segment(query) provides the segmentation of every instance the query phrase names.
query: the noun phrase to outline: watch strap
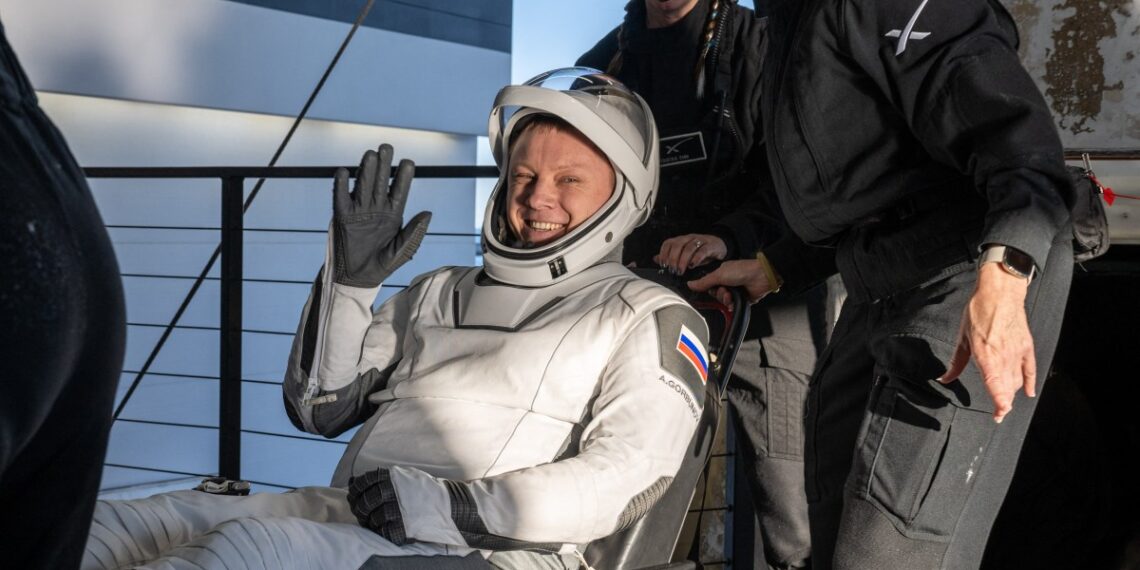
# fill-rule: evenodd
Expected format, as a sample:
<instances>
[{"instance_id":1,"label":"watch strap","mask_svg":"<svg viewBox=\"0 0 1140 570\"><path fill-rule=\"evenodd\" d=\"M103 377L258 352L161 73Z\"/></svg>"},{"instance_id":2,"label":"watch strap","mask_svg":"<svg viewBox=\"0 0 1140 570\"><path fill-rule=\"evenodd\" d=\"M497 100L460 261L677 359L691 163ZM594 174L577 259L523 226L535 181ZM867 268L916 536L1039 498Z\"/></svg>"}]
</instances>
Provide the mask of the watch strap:
<instances>
[{"instance_id":1,"label":"watch strap","mask_svg":"<svg viewBox=\"0 0 1140 570\"><path fill-rule=\"evenodd\" d=\"M1014 276L1031 281L1035 274L1035 266L1028 255L1004 245L991 245L986 247L978 261L978 266L992 262L999 263L1003 270Z\"/></svg>"}]
</instances>

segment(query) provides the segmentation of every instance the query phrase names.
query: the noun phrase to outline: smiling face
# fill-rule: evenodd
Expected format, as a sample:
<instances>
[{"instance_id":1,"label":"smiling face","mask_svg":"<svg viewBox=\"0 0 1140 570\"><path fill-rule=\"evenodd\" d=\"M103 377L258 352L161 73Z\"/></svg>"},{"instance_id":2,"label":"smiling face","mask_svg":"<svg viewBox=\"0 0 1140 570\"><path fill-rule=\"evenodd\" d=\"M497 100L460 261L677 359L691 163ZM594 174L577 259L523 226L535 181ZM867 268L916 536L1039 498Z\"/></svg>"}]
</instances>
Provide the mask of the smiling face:
<instances>
[{"instance_id":1,"label":"smiling face","mask_svg":"<svg viewBox=\"0 0 1140 570\"><path fill-rule=\"evenodd\" d=\"M510 228L525 248L547 244L567 234L595 213L611 197L615 183L615 176L610 163L596 147L575 130L570 127L543 121L527 126L512 143L508 176L507 217Z\"/></svg>"},{"instance_id":2,"label":"smiling face","mask_svg":"<svg viewBox=\"0 0 1140 570\"><path fill-rule=\"evenodd\" d=\"M651 29L669 26L681 20L696 6L698 0L645 0L647 27Z\"/></svg>"}]
</instances>

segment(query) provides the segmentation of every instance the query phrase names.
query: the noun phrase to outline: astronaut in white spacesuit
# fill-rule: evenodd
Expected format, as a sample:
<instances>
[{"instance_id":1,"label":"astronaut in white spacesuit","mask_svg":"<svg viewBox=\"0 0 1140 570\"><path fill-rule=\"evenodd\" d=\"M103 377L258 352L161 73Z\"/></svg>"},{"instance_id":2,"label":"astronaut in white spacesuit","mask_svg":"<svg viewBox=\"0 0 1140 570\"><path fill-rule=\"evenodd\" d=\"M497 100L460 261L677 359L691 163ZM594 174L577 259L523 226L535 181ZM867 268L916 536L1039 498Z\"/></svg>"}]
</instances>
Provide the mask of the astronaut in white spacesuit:
<instances>
[{"instance_id":1,"label":"astronaut in white spacesuit","mask_svg":"<svg viewBox=\"0 0 1140 570\"><path fill-rule=\"evenodd\" d=\"M654 504L676 474L701 415L708 372L705 322L688 304L665 288L636 277L620 264L620 243L650 213L657 184L659 139L647 104L608 76L581 68L553 71L500 92L491 114L489 137L501 175L488 203L483 231L484 267L443 268L420 276L373 312L372 306L381 282L412 255L426 231L429 214L422 213L400 228L413 166L402 161L390 186L392 147L365 154L353 191L345 171L337 173L327 259L302 314L284 383L287 412L298 428L331 437L362 423L337 467L331 487L306 487L289 493L226 497L184 490L134 502L99 502L84 567L257 568L382 568L406 555L452 555L482 567L577 567L578 547L630 525ZM400 568L438 567L444 558L421 567L403 558Z\"/></svg>"}]
</instances>

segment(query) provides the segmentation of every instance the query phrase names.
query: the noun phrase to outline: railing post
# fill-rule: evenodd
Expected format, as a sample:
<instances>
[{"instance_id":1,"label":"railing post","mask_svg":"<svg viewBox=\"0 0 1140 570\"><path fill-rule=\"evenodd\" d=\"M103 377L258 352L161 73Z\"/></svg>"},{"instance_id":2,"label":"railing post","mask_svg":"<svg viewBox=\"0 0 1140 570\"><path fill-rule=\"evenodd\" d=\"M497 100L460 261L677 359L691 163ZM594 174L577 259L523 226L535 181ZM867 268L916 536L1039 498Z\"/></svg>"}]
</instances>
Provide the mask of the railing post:
<instances>
[{"instance_id":1,"label":"railing post","mask_svg":"<svg viewBox=\"0 0 1140 570\"><path fill-rule=\"evenodd\" d=\"M221 275L220 282L219 421L218 471L221 476L232 479L240 479L241 456L242 340L243 232L243 200L244 178L231 176L222 178L221 213Z\"/></svg>"},{"instance_id":2,"label":"railing post","mask_svg":"<svg viewBox=\"0 0 1140 570\"><path fill-rule=\"evenodd\" d=\"M735 501L738 496L736 475L737 467L735 447L735 431L732 416L734 412L732 406L724 405L725 415L721 428L725 429L724 470L725 478L725 506L723 527L724 531L723 552L722 556L727 561L723 568L733 569L737 560L735 533L736 533L735 514ZM697 540L701 539L701 529L697 529ZM722 403L727 404L727 400L722 397Z\"/></svg>"},{"instance_id":3,"label":"railing post","mask_svg":"<svg viewBox=\"0 0 1140 570\"><path fill-rule=\"evenodd\" d=\"M731 543L728 556L731 562L727 567L731 569L749 569L759 566L754 564L757 540L755 510L752 495L747 478L747 470L755 468L741 460L735 433L733 427L737 423L733 417L735 410L729 408L726 425L727 435L731 441L726 452L731 454L732 466L725 469L730 475L732 483L731 509L726 518L731 518ZM726 527L726 537L730 533Z\"/></svg>"}]
</instances>

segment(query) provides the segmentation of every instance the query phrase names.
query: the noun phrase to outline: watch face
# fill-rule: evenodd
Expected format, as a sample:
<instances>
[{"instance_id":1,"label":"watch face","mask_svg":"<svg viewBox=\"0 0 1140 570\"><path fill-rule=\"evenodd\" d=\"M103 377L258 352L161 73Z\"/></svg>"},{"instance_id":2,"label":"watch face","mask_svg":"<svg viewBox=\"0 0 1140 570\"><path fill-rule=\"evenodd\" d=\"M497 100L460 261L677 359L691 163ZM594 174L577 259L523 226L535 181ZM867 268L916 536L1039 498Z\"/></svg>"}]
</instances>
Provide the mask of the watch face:
<instances>
[{"instance_id":1,"label":"watch face","mask_svg":"<svg viewBox=\"0 0 1140 570\"><path fill-rule=\"evenodd\" d=\"M1034 267L1034 263L1031 257L1025 253L1019 250L1007 246L1004 253L1003 264L1013 272L1022 276L1029 277L1032 273Z\"/></svg>"}]
</instances>

